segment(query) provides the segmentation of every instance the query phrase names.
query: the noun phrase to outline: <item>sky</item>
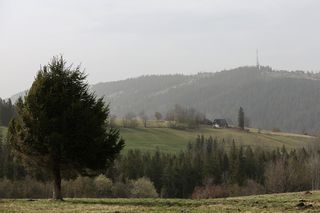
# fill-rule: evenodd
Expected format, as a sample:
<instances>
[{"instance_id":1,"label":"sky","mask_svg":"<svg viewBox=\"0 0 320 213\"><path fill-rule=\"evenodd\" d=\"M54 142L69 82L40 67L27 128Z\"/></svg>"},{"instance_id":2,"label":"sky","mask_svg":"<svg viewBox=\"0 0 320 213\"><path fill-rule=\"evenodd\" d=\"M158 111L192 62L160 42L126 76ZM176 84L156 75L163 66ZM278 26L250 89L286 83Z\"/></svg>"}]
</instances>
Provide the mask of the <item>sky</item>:
<instances>
[{"instance_id":1,"label":"sky","mask_svg":"<svg viewBox=\"0 0 320 213\"><path fill-rule=\"evenodd\" d=\"M315 71L320 71L319 51L320 47L320 23L320 0L131 0L0 0L0 97L5 98L30 87L40 66L47 64L54 55L62 54L67 61L76 65L80 64L88 75L88 82L92 84L100 82L114 81L142 75L175 73L192 74L200 72L213 72L248 65L256 65L256 49L259 49L259 57L261 65L268 65L276 69Z\"/></svg>"}]
</instances>

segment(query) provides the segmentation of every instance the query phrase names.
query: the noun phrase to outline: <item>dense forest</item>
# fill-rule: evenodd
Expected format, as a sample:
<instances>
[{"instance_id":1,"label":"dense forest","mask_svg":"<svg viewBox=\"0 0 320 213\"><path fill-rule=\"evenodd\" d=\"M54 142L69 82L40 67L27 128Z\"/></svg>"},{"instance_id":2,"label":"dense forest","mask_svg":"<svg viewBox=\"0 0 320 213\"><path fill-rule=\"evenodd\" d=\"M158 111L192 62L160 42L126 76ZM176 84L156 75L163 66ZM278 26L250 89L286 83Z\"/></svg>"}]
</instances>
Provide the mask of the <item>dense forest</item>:
<instances>
[{"instance_id":1,"label":"dense forest","mask_svg":"<svg viewBox=\"0 0 320 213\"><path fill-rule=\"evenodd\" d=\"M175 154L164 153L159 150L154 152L144 152L140 150L130 150L120 155L109 169L99 176L94 178L77 176L70 174L64 174L63 187L65 196L72 197L155 197L202 198L218 197L295 191L319 189L320 185L320 162L319 147L312 147L293 150L288 150L284 147L280 149L266 150L258 147L253 149L249 146L239 146L233 140L216 139L211 137L207 138L199 136L196 140L188 145L185 150ZM49 176L39 169L22 164L12 155L2 135L0 150L1 154L0 165L0 197L14 198L19 197L51 197Z\"/></svg>"},{"instance_id":2,"label":"dense forest","mask_svg":"<svg viewBox=\"0 0 320 213\"><path fill-rule=\"evenodd\" d=\"M247 116L250 121L251 126L263 129L279 129L283 131L287 131L300 133L304 132L316 134L319 130L320 122L317 118L320 117L320 93L319 74L307 73L299 71L294 72L280 71L275 71L268 67L261 67L259 70L255 67L241 67L236 69L214 73L200 73L196 75L157 75L145 76L121 81L105 83L100 83L92 86L92 90L99 96L104 96L106 101L111 103L111 111L114 115L122 117L127 113L132 111L138 114L142 109L149 117L153 116L156 111L163 114L176 104L195 109L205 114L207 118L211 119L218 118L224 118L236 124L237 122L237 112L240 106L244 108Z\"/></svg>"},{"instance_id":3,"label":"dense forest","mask_svg":"<svg viewBox=\"0 0 320 213\"><path fill-rule=\"evenodd\" d=\"M8 126L9 123L11 119L15 114L15 108L10 99L8 100L2 100L0 97L0 126Z\"/></svg>"}]
</instances>

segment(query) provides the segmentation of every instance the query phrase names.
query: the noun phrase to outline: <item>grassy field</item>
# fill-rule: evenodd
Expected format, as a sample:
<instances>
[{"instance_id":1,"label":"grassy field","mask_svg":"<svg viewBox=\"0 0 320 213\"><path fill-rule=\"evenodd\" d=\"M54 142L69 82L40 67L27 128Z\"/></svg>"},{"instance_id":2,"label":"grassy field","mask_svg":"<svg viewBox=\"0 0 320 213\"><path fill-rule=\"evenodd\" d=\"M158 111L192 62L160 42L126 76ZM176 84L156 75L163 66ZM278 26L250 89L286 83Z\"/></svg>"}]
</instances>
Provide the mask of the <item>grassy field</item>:
<instances>
[{"instance_id":1,"label":"grassy field","mask_svg":"<svg viewBox=\"0 0 320 213\"><path fill-rule=\"evenodd\" d=\"M129 128L121 128L120 132L122 136L126 141L126 149L130 149L134 148L152 151L158 147L161 151L174 152L184 149L189 142L193 142L197 136L201 134L207 137L211 136L215 138L230 140L234 139L237 144L256 146L260 146L266 148L282 147L284 145L288 148L295 148L304 146L308 146L316 142L314 138L302 135L278 133L267 132L267 131L259 133L253 129L249 132L244 132L234 129L215 129L204 127L197 130L179 130L167 128L137 128L133 129Z\"/></svg>"},{"instance_id":2,"label":"grassy field","mask_svg":"<svg viewBox=\"0 0 320 213\"><path fill-rule=\"evenodd\" d=\"M304 192L292 193L251 196L229 198L200 200L180 199L67 199L63 202L42 199L36 200L27 200L23 199L9 200L0 200L0 212L85 212L157 212L228 212L299 212L303 210L306 212L320 212L320 192L316 191L311 194L305 194ZM301 207L297 206L300 202Z\"/></svg>"},{"instance_id":3,"label":"grassy field","mask_svg":"<svg viewBox=\"0 0 320 213\"><path fill-rule=\"evenodd\" d=\"M256 129L252 129L248 132L243 132L236 129L216 129L205 127L193 130L180 130L169 128L146 128L141 127L137 128L121 128L120 133L126 142L125 151L129 149L139 149L147 151L153 151L157 149L167 152L177 152L186 148L186 145L190 142L195 141L197 135L203 135L206 137L212 136L214 138L229 140L234 139L237 144L245 145L258 146L271 149L285 145L288 148L296 148L304 146L306 147L315 143L316 139L309 136L285 133L277 133L265 131L258 132ZM5 132L6 128L0 127L0 131Z\"/></svg>"}]
</instances>

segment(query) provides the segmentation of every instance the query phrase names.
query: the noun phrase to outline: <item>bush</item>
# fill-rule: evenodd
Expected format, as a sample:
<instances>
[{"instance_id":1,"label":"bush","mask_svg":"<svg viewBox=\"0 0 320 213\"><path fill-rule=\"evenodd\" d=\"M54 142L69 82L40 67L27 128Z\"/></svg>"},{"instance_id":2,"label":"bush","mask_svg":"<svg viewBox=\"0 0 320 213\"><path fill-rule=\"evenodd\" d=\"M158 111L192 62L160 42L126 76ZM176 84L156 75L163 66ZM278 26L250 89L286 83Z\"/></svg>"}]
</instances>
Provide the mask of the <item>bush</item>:
<instances>
[{"instance_id":1,"label":"bush","mask_svg":"<svg viewBox=\"0 0 320 213\"><path fill-rule=\"evenodd\" d=\"M144 178L140 178L134 181L132 181L131 186L132 187L130 191L131 197L138 198L154 198L158 197L158 195L155 188L153 183L150 180L150 179L143 177Z\"/></svg>"},{"instance_id":2,"label":"bush","mask_svg":"<svg viewBox=\"0 0 320 213\"><path fill-rule=\"evenodd\" d=\"M111 197L112 195L112 188L113 184L111 180L105 176L103 175L99 175L99 176L95 178L94 182L96 190L96 193L97 197Z\"/></svg>"},{"instance_id":3,"label":"bush","mask_svg":"<svg viewBox=\"0 0 320 213\"><path fill-rule=\"evenodd\" d=\"M51 197L51 189L52 189L50 184L32 180L28 176L25 180L13 181L12 181L5 179L1 179L0 182L0 198L46 198Z\"/></svg>"},{"instance_id":4,"label":"bush","mask_svg":"<svg viewBox=\"0 0 320 213\"><path fill-rule=\"evenodd\" d=\"M95 185L92 178L79 176L75 180L63 181L62 182L63 193L64 197L76 197L80 198L89 197L96 197L96 192Z\"/></svg>"},{"instance_id":5,"label":"bush","mask_svg":"<svg viewBox=\"0 0 320 213\"><path fill-rule=\"evenodd\" d=\"M241 193L242 197L244 195L252 195L263 194L265 193L265 189L262 185L258 183L253 180L248 180L246 185L245 186L241 188Z\"/></svg>"},{"instance_id":6,"label":"bush","mask_svg":"<svg viewBox=\"0 0 320 213\"><path fill-rule=\"evenodd\" d=\"M192 194L192 199L202 199L215 198L219 198L228 197L229 195L229 193L227 189L223 186L219 185L207 185L205 186L201 186L195 187L195 188Z\"/></svg>"},{"instance_id":7,"label":"bush","mask_svg":"<svg viewBox=\"0 0 320 213\"><path fill-rule=\"evenodd\" d=\"M117 197L126 198L130 196L130 189L128 185L130 185L122 182L117 182L113 184L112 189L112 193L113 197Z\"/></svg>"}]
</instances>

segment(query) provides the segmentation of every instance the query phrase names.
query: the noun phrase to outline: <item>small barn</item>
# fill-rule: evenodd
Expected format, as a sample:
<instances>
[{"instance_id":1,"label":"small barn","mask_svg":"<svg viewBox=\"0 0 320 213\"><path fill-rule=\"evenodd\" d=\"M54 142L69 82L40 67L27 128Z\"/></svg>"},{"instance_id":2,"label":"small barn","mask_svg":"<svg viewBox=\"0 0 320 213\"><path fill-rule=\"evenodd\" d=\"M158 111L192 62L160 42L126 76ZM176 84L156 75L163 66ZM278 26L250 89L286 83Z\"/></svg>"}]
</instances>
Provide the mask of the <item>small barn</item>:
<instances>
[{"instance_id":1,"label":"small barn","mask_svg":"<svg viewBox=\"0 0 320 213\"><path fill-rule=\"evenodd\" d=\"M213 128L227 128L229 127L227 122L226 119L214 119L212 126L213 124Z\"/></svg>"}]
</instances>

